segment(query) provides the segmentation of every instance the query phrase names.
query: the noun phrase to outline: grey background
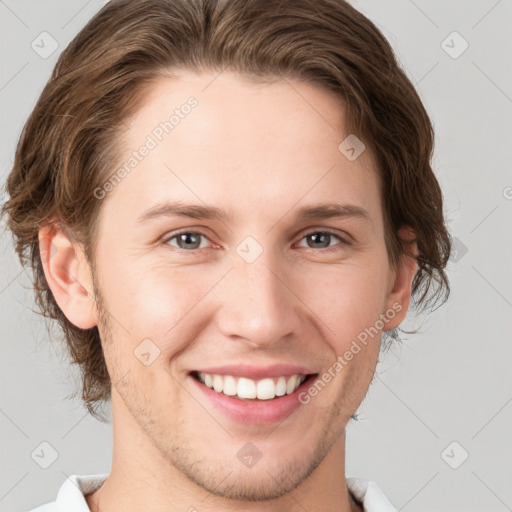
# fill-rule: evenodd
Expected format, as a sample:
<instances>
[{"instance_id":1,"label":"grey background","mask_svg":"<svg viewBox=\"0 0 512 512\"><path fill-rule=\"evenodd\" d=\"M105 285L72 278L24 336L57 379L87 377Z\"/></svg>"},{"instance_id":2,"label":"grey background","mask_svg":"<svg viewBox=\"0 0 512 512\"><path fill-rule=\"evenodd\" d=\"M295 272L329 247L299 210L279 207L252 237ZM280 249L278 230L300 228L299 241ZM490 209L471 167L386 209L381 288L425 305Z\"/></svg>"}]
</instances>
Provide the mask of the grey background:
<instances>
[{"instance_id":1,"label":"grey background","mask_svg":"<svg viewBox=\"0 0 512 512\"><path fill-rule=\"evenodd\" d=\"M448 302L429 316L418 318L409 315L404 327L422 326L420 331L382 357L377 370L378 376L359 410L360 420L347 428L347 475L375 480L400 511L512 511L512 445L510 434L512 422L512 265L512 174L510 170L512 131L512 90L510 52L512 40L512 4L510 0L453 1L397 0L359 0L353 4L375 22L389 40L426 105L436 127L435 170L445 195L447 219L458 249L448 267L453 292ZM58 342L47 334L44 321L30 309L34 307L29 273L22 269L14 253L9 235L1 236L0 294L1 379L0 432L0 510L18 512L54 499L66 475L109 472L112 453L111 425L99 423L88 415L78 399L65 399L79 388L77 369L69 366ZM22 1L0 0L0 41L1 63L0 90L0 176L2 185L11 167L16 140L59 54L76 33L105 2L97 0ZM47 470L40 467L30 455L44 442L51 443L59 456ZM43 59L30 45L45 30L59 43L55 53ZM455 31L470 45L465 52L453 59L464 44Z\"/></svg>"}]
</instances>

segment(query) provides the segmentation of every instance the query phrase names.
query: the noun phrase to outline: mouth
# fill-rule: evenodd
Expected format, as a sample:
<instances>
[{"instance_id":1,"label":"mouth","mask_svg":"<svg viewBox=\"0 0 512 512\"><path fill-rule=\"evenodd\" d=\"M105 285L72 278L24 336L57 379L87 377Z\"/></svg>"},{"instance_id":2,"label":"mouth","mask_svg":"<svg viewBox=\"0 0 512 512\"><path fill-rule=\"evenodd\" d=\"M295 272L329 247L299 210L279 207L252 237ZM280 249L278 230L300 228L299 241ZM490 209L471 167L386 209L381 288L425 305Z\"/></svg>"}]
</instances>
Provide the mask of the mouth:
<instances>
[{"instance_id":1,"label":"mouth","mask_svg":"<svg viewBox=\"0 0 512 512\"><path fill-rule=\"evenodd\" d=\"M306 374L298 374L275 377L268 377L258 380L240 376L213 374L196 371L191 371L190 375L193 379L216 393L241 401L259 402L264 401L275 401L294 394L297 390L305 385L309 385L309 381L318 376L318 373Z\"/></svg>"},{"instance_id":2,"label":"mouth","mask_svg":"<svg viewBox=\"0 0 512 512\"><path fill-rule=\"evenodd\" d=\"M241 424L261 426L274 425L284 420L295 411L304 409L304 404L300 399L301 393L304 393L311 383L319 374L299 374L276 377L266 377L254 380L241 376L213 374L196 371L191 371L188 376L194 388L207 399L208 403L232 421Z\"/></svg>"}]
</instances>

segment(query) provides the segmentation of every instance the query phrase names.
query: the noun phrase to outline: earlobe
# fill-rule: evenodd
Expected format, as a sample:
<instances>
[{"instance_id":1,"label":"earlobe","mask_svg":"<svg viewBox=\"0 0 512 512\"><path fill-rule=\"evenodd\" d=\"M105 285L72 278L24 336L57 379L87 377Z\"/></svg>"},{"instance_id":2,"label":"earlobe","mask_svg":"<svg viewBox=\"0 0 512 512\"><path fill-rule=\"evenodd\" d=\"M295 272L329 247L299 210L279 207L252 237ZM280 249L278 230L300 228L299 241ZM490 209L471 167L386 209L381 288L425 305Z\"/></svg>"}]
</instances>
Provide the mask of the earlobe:
<instances>
[{"instance_id":1,"label":"earlobe","mask_svg":"<svg viewBox=\"0 0 512 512\"><path fill-rule=\"evenodd\" d=\"M46 279L54 297L59 307L71 323L82 329L87 329L97 325L96 313L90 268L81 247L73 243L58 225L42 227L39 231L39 251Z\"/></svg>"},{"instance_id":2,"label":"earlobe","mask_svg":"<svg viewBox=\"0 0 512 512\"><path fill-rule=\"evenodd\" d=\"M397 313L386 323L385 331L393 329L399 326L405 318L410 305L412 286L413 281L418 269L417 263L415 259L407 254L402 254L390 285L390 289L386 301L386 311L392 310ZM418 255L417 245L415 241L415 235L413 230L408 227L403 227L398 232L400 239L407 241L406 252L411 254Z\"/></svg>"}]
</instances>

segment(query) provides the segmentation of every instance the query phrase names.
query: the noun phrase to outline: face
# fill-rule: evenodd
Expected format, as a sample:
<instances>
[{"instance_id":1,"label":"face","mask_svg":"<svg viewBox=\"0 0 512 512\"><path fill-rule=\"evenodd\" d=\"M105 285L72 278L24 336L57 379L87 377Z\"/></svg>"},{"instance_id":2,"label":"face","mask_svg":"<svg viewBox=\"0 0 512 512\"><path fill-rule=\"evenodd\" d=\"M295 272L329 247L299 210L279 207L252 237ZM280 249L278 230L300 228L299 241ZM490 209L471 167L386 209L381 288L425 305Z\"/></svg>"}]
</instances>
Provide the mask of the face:
<instances>
[{"instance_id":1,"label":"face","mask_svg":"<svg viewBox=\"0 0 512 512\"><path fill-rule=\"evenodd\" d=\"M125 160L131 170L117 183L103 188L96 261L96 289L104 307L97 319L111 381L115 429L135 436L142 447L146 442L160 465L178 469L192 481L217 495L258 499L276 497L298 486L326 457L364 397L374 373L382 332L398 325L407 309L411 273L404 279L390 268L385 246L382 207L377 174L368 149L353 161L337 148L349 134L345 131L343 102L330 93L298 81L257 84L226 72L219 75L182 73L178 78L161 78L147 90L139 109L129 120L121 141ZM254 381L262 399L241 399L209 388L197 380L197 372L230 375L235 379L213 377L213 384L251 395ZM314 374L294 392L293 374L303 377ZM283 376L291 394L270 399L283 386ZM178 108L171 130L165 123ZM147 212L168 202L158 215Z\"/></svg>"}]
</instances>

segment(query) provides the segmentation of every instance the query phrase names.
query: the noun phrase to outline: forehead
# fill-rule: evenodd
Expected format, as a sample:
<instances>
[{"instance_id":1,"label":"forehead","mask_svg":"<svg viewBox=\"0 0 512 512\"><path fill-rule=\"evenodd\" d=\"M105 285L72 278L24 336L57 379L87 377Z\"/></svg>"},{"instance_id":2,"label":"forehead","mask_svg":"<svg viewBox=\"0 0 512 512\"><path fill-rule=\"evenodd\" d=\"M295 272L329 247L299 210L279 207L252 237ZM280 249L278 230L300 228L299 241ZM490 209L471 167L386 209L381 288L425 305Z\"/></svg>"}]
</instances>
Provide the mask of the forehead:
<instances>
[{"instance_id":1,"label":"forehead","mask_svg":"<svg viewBox=\"0 0 512 512\"><path fill-rule=\"evenodd\" d=\"M122 160L119 165L124 165L138 153L138 159L122 181L109 195L109 200L128 207L128 215L139 213L150 205L169 199L217 204L233 215L263 218L277 208L281 213L297 204L354 200L377 215L380 208L377 177L370 154L366 151L354 161L349 161L338 146L350 134L345 131L343 101L335 94L305 83L291 80L280 80L269 83L254 82L231 72L194 74L182 72L177 77L161 77L147 87L135 113L126 121L127 131L121 136ZM150 148L141 159L140 154L143 146Z\"/></svg>"}]
</instances>

